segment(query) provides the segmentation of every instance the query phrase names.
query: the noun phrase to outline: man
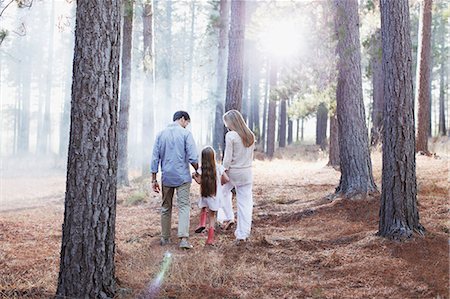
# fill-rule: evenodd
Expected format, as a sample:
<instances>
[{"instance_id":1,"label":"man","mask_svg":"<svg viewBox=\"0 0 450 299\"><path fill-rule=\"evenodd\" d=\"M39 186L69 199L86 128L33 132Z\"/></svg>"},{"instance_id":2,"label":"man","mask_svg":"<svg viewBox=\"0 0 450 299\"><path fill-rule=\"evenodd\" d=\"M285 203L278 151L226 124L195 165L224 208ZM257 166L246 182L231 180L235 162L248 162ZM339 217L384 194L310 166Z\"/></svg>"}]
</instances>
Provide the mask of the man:
<instances>
[{"instance_id":1,"label":"man","mask_svg":"<svg viewBox=\"0 0 450 299\"><path fill-rule=\"evenodd\" d=\"M155 192L159 193L161 190L156 177L159 164L161 164L162 192L161 227L162 227L161 238L161 244L162 246L170 243L170 238L172 207L172 202L175 189L177 193L177 203L179 212L178 237L180 240L179 247L183 249L189 249L193 246L188 242L189 235L190 213L190 201L189 196L192 179L189 164L191 164L197 172L198 166L198 154L194 140L191 132L186 128L190 122L190 117L188 113L184 111L177 111L172 118L174 122L157 135L153 151L151 164L152 180L152 187Z\"/></svg>"}]
</instances>

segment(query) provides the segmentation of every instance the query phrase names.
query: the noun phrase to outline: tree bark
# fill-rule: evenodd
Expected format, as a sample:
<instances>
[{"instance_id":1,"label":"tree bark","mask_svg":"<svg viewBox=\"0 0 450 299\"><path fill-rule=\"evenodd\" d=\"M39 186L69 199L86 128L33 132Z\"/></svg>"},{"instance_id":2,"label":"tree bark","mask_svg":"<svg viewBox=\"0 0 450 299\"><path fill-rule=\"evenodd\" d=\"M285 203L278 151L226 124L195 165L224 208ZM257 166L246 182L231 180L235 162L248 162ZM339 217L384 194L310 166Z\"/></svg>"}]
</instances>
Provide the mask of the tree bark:
<instances>
[{"instance_id":1,"label":"tree bark","mask_svg":"<svg viewBox=\"0 0 450 299\"><path fill-rule=\"evenodd\" d=\"M61 256L57 292L57 298L113 298L115 294L115 268L114 264L117 166L117 123L119 78L121 1L115 0L106 2L99 0L77 0L75 47L73 66L73 80L70 136L66 187L64 221L62 232Z\"/></svg>"},{"instance_id":2,"label":"tree bark","mask_svg":"<svg viewBox=\"0 0 450 299\"><path fill-rule=\"evenodd\" d=\"M414 108L411 63L411 49L409 7L407 0L392 1L388 0L381 0L381 25L383 52L384 97L385 101L384 111L383 157L382 180L382 189L380 210L379 235L390 238L398 239L409 238L414 231L423 232L423 228L419 223L419 216L417 206L417 196L415 150L414 113Z\"/></svg>"},{"instance_id":3,"label":"tree bark","mask_svg":"<svg viewBox=\"0 0 450 299\"><path fill-rule=\"evenodd\" d=\"M226 66L227 58L227 38L228 32L230 3L229 0L220 0L220 6L219 11L220 15L219 24L218 56L217 67L216 99L215 120L214 125L213 146L216 151L218 160L221 160L222 154L224 147L224 126L222 118L224 111L224 107L226 91L226 76L227 70Z\"/></svg>"},{"instance_id":4,"label":"tree bark","mask_svg":"<svg viewBox=\"0 0 450 299\"><path fill-rule=\"evenodd\" d=\"M420 151L428 154L428 133L431 119L430 118L431 84L431 28L432 0L423 0L421 3L421 9L419 25L418 60L417 64L416 87L417 88L415 93L418 104L418 120L416 148L416 152Z\"/></svg>"},{"instance_id":5,"label":"tree bark","mask_svg":"<svg viewBox=\"0 0 450 299\"><path fill-rule=\"evenodd\" d=\"M244 40L245 32L245 2L238 0L231 0L231 16L229 38L229 47L227 81L225 108L225 112L234 109L240 111L242 107L243 79Z\"/></svg>"},{"instance_id":6,"label":"tree bark","mask_svg":"<svg viewBox=\"0 0 450 299\"><path fill-rule=\"evenodd\" d=\"M261 133L261 140L262 150L265 152L267 148L266 145L267 128L268 108L269 95L270 89L269 91L270 72L271 72L269 63L267 63L267 69L266 67L267 72L265 82L264 89L263 108L263 112L262 121L263 121Z\"/></svg>"},{"instance_id":7,"label":"tree bark","mask_svg":"<svg viewBox=\"0 0 450 299\"><path fill-rule=\"evenodd\" d=\"M121 72L120 105L118 125L118 178L117 182L119 186L129 186L128 169L128 136L129 120L131 75L131 61L132 39L133 15L134 7L133 0L128 0L124 2L124 14L122 32L123 32L122 39L122 55Z\"/></svg>"},{"instance_id":8,"label":"tree bark","mask_svg":"<svg viewBox=\"0 0 450 299\"><path fill-rule=\"evenodd\" d=\"M381 140L382 131L383 111L383 87L382 66L381 39L381 35L379 30L377 30L374 35L372 40L371 49L371 55L370 62L372 73L372 82L373 94L372 98L373 102L372 109L372 119L371 140L370 144L375 147Z\"/></svg>"},{"instance_id":9,"label":"tree bark","mask_svg":"<svg viewBox=\"0 0 450 299\"><path fill-rule=\"evenodd\" d=\"M330 137L329 156L329 160L327 165L330 166L335 167L339 167L340 163L339 152L339 134L338 123L336 114L330 116Z\"/></svg>"},{"instance_id":10,"label":"tree bark","mask_svg":"<svg viewBox=\"0 0 450 299\"><path fill-rule=\"evenodd\" d=\"M328 114L328 110L326 107L324 103L320 103L317 109L316 116L317 121L316 124L316 145L319 145L322 150L325 150L327 145L327 135L326 137L327 131Z\"/></svg>"},{"instance_id":11,"label":"tree bark","mask_svg":"<svg viewBox=\"0 0 450 299\"><path fill-rule=\"evenodd\" d=\"M291 145L293 142L293 123L292 118L288 116L288 132L287 141L288 145ZM287 102L289 107L291 104L291 100Z\"/></svg>"},{"instance_id":12,"label":"tree bark","mask_svg":"<svg viewBox=\"0 0 450 299\"><path fill-rule=\"evenodd\" d=\"M153 40L153 14L151 0L144 3L143 12L143 45L144 51L143 55L144 71L144 77L143 108L142 147L142 175L146 176L150 175L150 163L152 151L151 145L154 138L154 115L153 111L154 99L154 63Z\"/></svg>"},{"instance_id":13,"label":"tree bark","mask_svg":"<svg viewBox=\"0 0 450 299\"><path fill-rule=\"evenodd\" d=\"M446 40L446 27L447 23L442 15L440 21L438 33L439 46L440 50L440 54L439 61L440 59L439 82L439 136L445 136L447 131L446 126L445 108L446 82L446 70L447 53Z\"/></svg>"},{"instance_id":14,"label":"tree bark","mask_svg":"<svg viewBox=\"0 0 450 299\"><path fill-rule=\"evenodd\" d=\"M278 70L275 64L276 63L272 63L270 67L270 89L268 103L267 129L267 140L266 153L270 160L273 158L275 150L275 139L276 117L276 107L277 103L274 97L275 96L273 92L276 87L277 83Z\"/></svg>"},{"instance_id":15,"label":"tree bark","mask_svg":"<svg viewBox=\"0 0 450 299\"><path fill-rule=\"evenodd\" d=\"M367 128L365 122L365 116L362 91L360 44L359 33L359 26L358 3L356 0L335 0L335 18L336 32L338 36L337 48L338 58L337 68L338 70L338 79L336 96L339 131L340 162L341 176L339 185L336 189L336 195L341 195L346 198L357 197L364 197L368 194L377 192L377 188L374 181L372 173L372 167L369 149Z\"/></svg>"},{"instance_id":16,"label":"tree bark","mask_svg":"<svg viewBox=\"0 0 450 299\"><path fill-rule=\"evenodd\" d=\"M279 135L278 133L279 141L279 147L281 148L286 147L286 139L287 111L287 106L286 101L287 100L283 99L280 102L280 112L279 131Z\"/></svg>"}]
</instances>

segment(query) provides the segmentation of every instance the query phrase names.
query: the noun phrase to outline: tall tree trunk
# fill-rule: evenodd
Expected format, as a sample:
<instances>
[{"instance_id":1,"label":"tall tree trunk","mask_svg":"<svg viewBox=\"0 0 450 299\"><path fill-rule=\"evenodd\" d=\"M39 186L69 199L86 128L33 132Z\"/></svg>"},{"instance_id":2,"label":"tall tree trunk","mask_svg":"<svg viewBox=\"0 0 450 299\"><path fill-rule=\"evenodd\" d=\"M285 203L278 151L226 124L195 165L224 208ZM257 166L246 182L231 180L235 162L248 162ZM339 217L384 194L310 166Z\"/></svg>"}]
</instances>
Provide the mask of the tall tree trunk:
<instances>
[{"instance_id":1,"label":"tall tree trunk","mask_svg":"<svg viewBox=\"0 0 450 299\"><path fill-rule=\"evenodd\" d=\"M296 123L296 141L298 142L300 141L299 137L300 127L300 118L297 118Z\"/></svg>"},{"instance_id":2,"label":"tall tree trunk","mask_svg":"<svg viewBox=\"0 0 450 299\"><path fill-rule=\"evenodd\" d=\"M260 89L259 85L260 81L260 63L258 57L252 57L251 65L250 82L251 80L250 89L250 108L249 121L250 129L254 132L257 142L260 140L261 133L260 130L260 117L259 113ZM256 50L254 42L252 45L252 51Z\"/></svg>"},{"instance_id":3,"label":"tall tree trunk","mask_svg":"<svg viewBox=\"0 0 450 299\"><path fill-rule=\"evenodd\" d=\"M316 122L316 145L319 145L322 150L325 150L327 145L327 130L328 114L328 110L325 105L324 103L320 103L317 109L316 116L317 121Z\"/></svg>"},{"instance_id":4,"label":"tall tree trunk","mask_svg":"<svg viewBox=\"0 0 450 299\"><path fill-rule=\"evenodd\" d=\"M114 262L115 240L117 161L117 123L119 79L121 1L115 0L106 2L99 0L77 0L75 47L73 69L73 84L68 166L65 199L65 206L57 296L65 298L113 298L115 294L115 267ZM97 70L104 70L100 74Z\"/></svg>"},{"instance_id":5,"label":"tall tree trunk","mask_svg":"<svg viewBox=\"0 0 450 299\"><path fill-rule=\"evenodd\" d=\"M270 89L269 85L270 79L271 68L268 62L267 64L267 72L266 76L264 89L263 110L263 114L262 118L263 122L262 126L261 139L262 151L266 151L267 147L266 146L267 127L268 105Z\"/></svg>"},{"instance_id":6,"label":"tall tree trunk","mask_svg":"<svg viewBox=\"0 0 450 299\"><path fill-rule=\"evenodd\" d=\"M30 97L31 93L31 76L33 68L33 64L30 59L29 55L25 55L20 63L19 79L20 83L19 86L20 90L19 92L20 110L17 111L18 115L17 120L17 126L15 126L17 129L15 135L17 139L17 153L20 155L24 155L29 153L30 140L30 119L31 113L30 109L31 105Z\"/></svg>"},{"instance_id":7,"label":"tall tree trunk","mask_svg":"<svg viewBox=\"0 0 450 299\"><path fill-rule=\"evenodd\" d=\"M419 25L418 60L417 64L416 87L416 100L418 103L418 124L416 148L417 153L420 151L428 154L428 134L430 122L431 80L431 28L432 0L421 0L421 9Z\"/></svg>"},{"instance_id":8,"label":"tall tree trunk","mask_svg":"<svg viewBox=\"0 0 450 299\"><path fill-rule=\"evenodd\" d=\"M379 29L374 34L371 47L372 47L370 62L372 73L373 102L372 109L372 123L371 140L370 144L375 147L381 140L382 129L383 111L383 79L382 74L381 39L381 35Z\"/></svg>"},{"instance_id":9,"label":"tall tree trunk","mask_svg":"<svg viewBox=\"0 0 450 299\"><path fill-rule=\"evenodd\" d=\"M448 77L448 75L446 72L447 49L446 44L446 27L447 23L442 15L440 21L438 35L439 36L438 41L440 50L440 54L439 61L440 59L439 82L439 136L446 136L446 129L445 106L445 95L448 91L446 93L446 73Z\"/></svg>"},{"instance_id":10,"label":"tall tree trunk","mask_svg":"<svg viewBox=\"0 0 450 299\"><path fill-rule=\"evenodd\" d=\"M225 112L233 109L241 111L242 105L243 79L244 40L245 34L245 2L238 0L231 0L231 16L229 38L229 50L228 61L227 84L226 91Z\"/></svg>"},{"instance_id":11,"label":"tall tree trunk","mask_svg":"<svg viewBox=\"0 0 450 299\"><path fill-rule=\"evenodd\" d=\"M143 18L143 44L144 51L143 55L144 71L144 76L143 109L142 111L143 115L142 140L142 175L145 176L150 175L151 145L154 138L154 115L153 111L154 99L154 64L153 41L153 14L151 0L144 3L142 19Z\"/></svg>"},{"instance_id":12,"label":"tall tree trunk","mask_svg":"<svg viewBox=\"0 0 450 299\"><path fill-rule=\"evenodd\" d=\"M338 123L336 114L330 116L330 135L329 156L329 160L327 165L330 166L335 167L339 167L340 163L339 154L339 134Z\"/></svg>"},{"instance_id":13,"label":"tall tree trunk","mask_svg":"<svg viewBox=\"0 0 450 299\"><path fill-rule=\"evenodd\" d=\"M218 160L222 160L222 152L224 148L224 127L222 117L224 113L224 108L226 88L226 76L227 70L226 66L227 58L227 38L228 32L230 3L229 0L220 0L220 6L219 11L220 15L219 24L218 56L217 67L217 74L215 118L214 125L213 146L216 151Z\"/></svg>"},{"instance_id":14,"label":"tall tree trunk","mask_svg":"<svg viewBox=\"0 0 450 299\"><path fill-rule=\"evenodd\" d=\"M194 56L195 34L195 30L196 8L196 2L192 0L191 5L191 16L190 31L189 48L188 71L187 77L188 82L187 95L187 107L192 107L192 98L193 72Z\"/></svg>"},{"instance_id":15,"label":"tall tree trunk","mask_svg":"<svg viewBox=\"0 0 450 299\"><path fill-rule=\"evenodd\" d=\"M301 121L301 141L304 141L304 118L302 118Z\"/></svg>"},{"instance_id":16,"label":"tall tree trunk","mask_svg":"<svg viewBox=\"0 0 450 299\"><path fill-rule=\"evenodd\" d=\"M270 70L270 90L268 104L267 128L267 140L266 153L269 158L272 159L274 155L275 149L275 140L276 118L276 107L277 103L273 96L273 92L276 87L277 83L278 70L275 63L271 63Z\"/></svg>"},{"instance_id":17,"label":"tall tree trunk","mask_svg":"<svg viewBox=\"0 0 450 299\"><path fill-rule=\"evenodd\" d=\"M291 145L293 142L293 123L292 118L288 116L288 134L287 139L288 145ZM288 101L288 106L292 105L291 104L291 100Z\"/></svg>"},{"instance_id":18,"label":"tall tree trunk","mask_svg":"<svg viewBox=\"0 0 450 299\"><path fill-rule=\"evenodd\" d=\"M55 4L53 0L51 5L50 20L49 36L48 41L48 53L46 67L46 76L43 78L45 82L45 88L43 104L44 104L43 115L41 120L42 124L40 127L39 136L37 142L37 152L41 154L46 154L50 151L51 131L51 118L50 109L52 94L52 77L53 55L54 29L55 25L54 21L55 9Z\"/></svg>"},{"instance_id":19,"label":"tall tree trunk","mask_svg":"<svg viewBox=\"0 0 450 299\"><path fill-rule=\"evenodd\" d=\"M338 79L336 96L337 104L337 112L339 127L340 164L341 174L339 185L336 189L336 195L342 195L346 198L365 196L370 193L377 192L377 188L374 181L372 173L372 167L369 149L367 128L365 122L365 116L362 91L360 44L359 33L359 25L358 4L357 0L335 0L335 18L336 32L338 36L337 48L338 58L337 69L338 67Z\"/></svg>"},{"instance_id":20,"label":"tall tree trunk","mask_svg":"<svg viewBox=\"0 0 450 299\"><path fill-rule=\"evenodd\" d=\"M286 146L286 135L287 115L287 107L286 100L281 98L280 103L280 112L279 131L279 135L278 133L279 141L279 147L282 148Z\"/></svg>"},{"instance_id":21,"label":"tall tree trunk","mask_svg":"<svg viewBox=\"0 0 450 299\"><path fill-rule=\"evenodd\" d=\"M417 196L415 151L414 108L411 63L411 49L409 7L407 0L392 1L388 0L381 0L381 25L383 53L384 97L385 101L384 112L383 157L382 180L382 189L380 210L379 235L390 238L401 239L410 237L414 231L423 232L423 228L420 224L417 206Z\"/></svg>"},{"instance_id":22,"label":"tall tree trunk","mask_svg":"<svg viewBox=\"0 0 450 299\"><path fill-rule=\"evenodd\" d=\"M128 170L128 144L129 122L130 95L131 91L130 87L131 85L131 61L132 39L133 18L134 8L133 0L128 0L124 2L124 14L122 32L121 82L120 95L120 105L118 125L118 178L117 182L119 186L126 185L124 186L129 186Z\"/></svg>"}]
</instances>

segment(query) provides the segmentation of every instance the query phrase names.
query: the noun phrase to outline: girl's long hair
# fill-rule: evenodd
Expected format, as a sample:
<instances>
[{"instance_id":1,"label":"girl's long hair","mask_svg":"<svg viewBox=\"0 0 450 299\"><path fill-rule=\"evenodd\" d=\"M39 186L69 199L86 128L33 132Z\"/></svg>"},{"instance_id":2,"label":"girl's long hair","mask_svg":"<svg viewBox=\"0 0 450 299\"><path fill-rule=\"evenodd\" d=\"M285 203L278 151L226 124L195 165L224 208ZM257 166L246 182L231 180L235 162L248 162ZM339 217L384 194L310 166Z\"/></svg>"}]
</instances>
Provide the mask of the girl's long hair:
<instances>
[{"instance_id":1,"label":"girl's long hair","mask_svg":"<svg viewBox=\"0 0 450 299\"><path fill-rule=\"evenodd\" d=\"M248 127L245 122L240 112L236 110L228 110L223 116L223 120L226 126L232 131L236 131L241 138L243 143L245 147L250 147L255 141L255 137L252 131Z\"/></svg>"},{"instance_id":2,"label":"girl's long hair","mask_svg":"<svg viewBox=\"0 0 450 299\"><path fill-rule=\"evenodd\" d=\"M208 146L202 150L201 157L201 185L200 183L201 195L202 197L206 197L215 196L217 192L216 177L216 171L215 152L213 148Z\"/></svg>"}]
</instances>

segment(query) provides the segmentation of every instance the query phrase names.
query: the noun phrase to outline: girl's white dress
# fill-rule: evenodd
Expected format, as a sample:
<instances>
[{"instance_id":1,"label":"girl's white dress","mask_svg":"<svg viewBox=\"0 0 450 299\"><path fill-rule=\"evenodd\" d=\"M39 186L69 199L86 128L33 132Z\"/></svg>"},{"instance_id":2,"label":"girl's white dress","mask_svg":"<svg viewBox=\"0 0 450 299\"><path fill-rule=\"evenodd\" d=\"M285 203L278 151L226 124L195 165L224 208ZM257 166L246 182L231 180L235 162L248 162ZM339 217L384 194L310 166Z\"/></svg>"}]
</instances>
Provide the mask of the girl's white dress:
<instances>
[{"instance_id":1,"label":"girl's white dress","mask_svg":"<svg viewBox=\"0 0 450 299\"><path fill-rule=\"evenodd\" d=\"M223 205L223 195L222 186L220 180L222 175L225 171L224 167L222 165L218 164L216 166L216 183L217 187L216 196L205 197L201 197L199 200L198 204L199 208L203 208L206 207L213 211L218 211ZM198 170L198 172L201 176L201 166Z\"/></svg>"}]
</instances>

